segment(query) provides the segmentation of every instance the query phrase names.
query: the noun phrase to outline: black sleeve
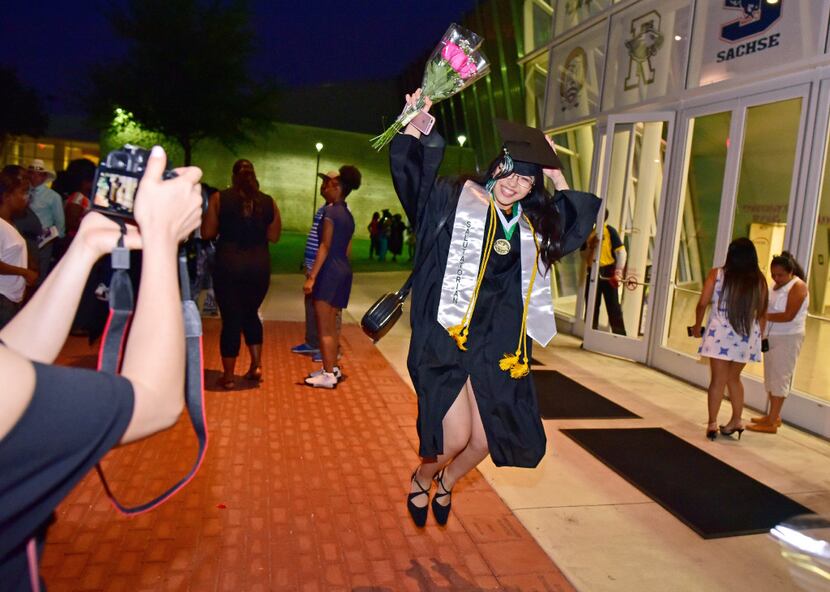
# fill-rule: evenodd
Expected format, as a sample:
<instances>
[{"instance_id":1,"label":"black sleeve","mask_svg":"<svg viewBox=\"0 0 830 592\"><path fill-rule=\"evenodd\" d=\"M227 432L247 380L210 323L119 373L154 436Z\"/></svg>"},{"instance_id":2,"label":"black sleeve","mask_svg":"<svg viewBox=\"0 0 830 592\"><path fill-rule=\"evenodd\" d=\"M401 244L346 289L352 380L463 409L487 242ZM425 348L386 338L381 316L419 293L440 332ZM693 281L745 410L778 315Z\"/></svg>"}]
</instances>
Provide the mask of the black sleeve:
<instances>
[{"instance_id":1,"label":"black sleeve","mask_svg":"<svg viewBox=\"0 0 830 592\"><path fill-rule=\"evenodd\" d=\"M597 214L601 205L601 200L595 194L571 190L555 191L554 200L560 214L562 227L562 242L563 256L582 247L593 229Z\"/></svg>"},{"instance_id":2,"label":"black sleeve","mask_svg":"<svg viewBox=\"0 0 830 592\"><path fill-rule=\"evenodd\" d=\"M443 159L444 139L435 131L428 136L423 136L419 139L407 134L397 134L390 144L390 168L396 193L411 224L417 226L424 206L436 182L438 170Z\"/></svg>"},{"instance_id":3,"label":"black sleeve","mask_svg":"<svg viewBox=\"0 0 830 592\"><path fill-rule=\"evenodd\" d=\"M132 417L134 406L134 396L131 383L125 378L102 372L34 363L36 378L35 390L28 407L12 429L0 442L0 533L0 565L19 551L36 530L48 519L55 508L71 490L104 455L120 441Z\"/></svg>"}]
</instances>

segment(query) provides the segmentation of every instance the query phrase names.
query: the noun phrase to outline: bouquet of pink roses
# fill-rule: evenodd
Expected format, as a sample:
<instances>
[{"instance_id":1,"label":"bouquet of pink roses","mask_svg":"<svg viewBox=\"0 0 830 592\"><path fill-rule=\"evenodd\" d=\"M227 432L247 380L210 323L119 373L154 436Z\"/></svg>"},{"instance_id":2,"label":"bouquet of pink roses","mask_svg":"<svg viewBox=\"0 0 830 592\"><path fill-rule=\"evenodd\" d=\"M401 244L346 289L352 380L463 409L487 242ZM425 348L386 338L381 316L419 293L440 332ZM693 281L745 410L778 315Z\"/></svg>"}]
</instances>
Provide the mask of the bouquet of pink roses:
<instances>
[{"instance_id":1,"label":"bouquet of pink roses","mask_svg":"<svg viewBox=\"0 0 830 592\"><path fill-rule=\"evenodd\" d=\"M478 49L484 40L478 35L454 23L449 27L432 53L426 65L421 87L422 91L421 97L414 107L407 106L392 125L381 134L371 140L372 147L379 150L391 141L395 134L405 127L424 106L424 96L429 97L434 103L451 97L470 85L489 71L489 62L484 54Z\"/></svg>"}]
</instances>

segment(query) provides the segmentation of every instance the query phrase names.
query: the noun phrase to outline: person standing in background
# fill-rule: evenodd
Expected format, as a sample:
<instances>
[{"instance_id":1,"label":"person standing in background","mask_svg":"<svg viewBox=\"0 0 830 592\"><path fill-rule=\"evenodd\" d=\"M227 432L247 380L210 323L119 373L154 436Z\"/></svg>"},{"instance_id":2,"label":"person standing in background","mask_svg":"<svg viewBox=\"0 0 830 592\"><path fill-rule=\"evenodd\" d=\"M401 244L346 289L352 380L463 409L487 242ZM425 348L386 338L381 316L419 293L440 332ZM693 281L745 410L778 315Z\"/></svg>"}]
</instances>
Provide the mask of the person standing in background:
<instances>
[{"instance_id":1,"label":"person standing in background","mask_svg":"<svg viewBox=\"0 0 830 592\"><path fill-rule=\"evenodd\" d=\"M320 353L316 318L311 294L304 294L305 323L305 342L291 348L292 353L303 355L314 355ZM319 249L320 241L320 224L328 204L325 201L315 214L306 241L304 254L303 269L307 281ZM319 174L325 185L327 175ZM323 194L323 186L321 185L320 193ZM371 234L371 223L369 229Z\"/></svg>"},{"instance_id":2,"label":"person standing in background","mask_svg":"<svg viewBox=\"0 0 830 592\"><path fill-rule=\"evenodd\" d=\"M406 224L402 220L401 214L395 214L390 225L389 246L389 250L392 254L392 261L397 263L397 256L401 255L403 250L404 236L404 232L406 228Z\"/></svg>"},{"instance_id":3,"label":"person standing in background","mask_svg":"<svg viewBox=\"0 0 830 592\"><path fill-rule=\"evenodd\" d=\"M25 210L27 202L28 184L25 179L3 171L0 175L0 328L4 327L14 316L20 308L27 285L32 285L37 279L37 272L27 268L27 251L26 242L12 224L12 220Z\"/></svg>"},{"instance_id":4,"label":"person standing in background","mask_svg":"<svg viewBox=\"0 0 830 592\"><path fill-rule=\"evenodd\" d=\"M371 220L367 228L370 236L370 240L369 259L370 259L379 254L379 234L380 228L379 224L380 216L379 212L374 212Z\"/></svg>"},{"instance_id":5,"label":"person standing in background","mask_svg":"<svg viewBox=\"0 0 830 592\"><path fill-rule=\"evenodd\" d=\"M27 249L28 269L38 271L39 262L38 257L38 245L43 229L39 219L29 206L27 197L27 205L25 210L13 219L13 224L26 242ZM30 190L30 186L28 172L22 167L18 165L6 165L2 170L3 174L7 174L17 179L26 186L26 191L28 197Z\"/></svg>"},{"instance_id":6,"label":"person standing in background","mask_svg":"<svg viewBox=\"0 0 830 592\"><path fill-rule=\"evenodd\" d=\"M244 378L257 382L262 381L262 360L263 326L257 312L266 295L270 284L270 255L268 243L277 243L281 233L281 220L279 211L272 197L259 191L259 185L252 162L241 158L232 166L232 187L211 195L201 228L201 239L211 240L217 237L216 262L213 278L216 298L222 319L220 342L223 370L219 383L222 388L231 389L235 387L235 368L243 332L250 355L250 367Z\"/></svg>"},{"instance_id":7,"label":"person standing in background","mask_svg":"<svg viewBox=\"0 0 830 592\"><path fill-rule=\"evenodd\" d=\"M609 323L614 334L626 335L623 315L620 303L618 289L623 279L627 255L625 247L617 230L607 223L608 213L606 209L599 263L599 273L592 325L595 330L598 324L600 300L604 300ZM599 241L596 231L594 229L582 249L589 278L591 267ZM586 304L588 299L588 287L591 283L586 280Z\"/></svg>"},{"instance_id":8,"label":"person standing in background","mask_svg":"<svg viewBox=\"0 0 830 592\"><path fill-rule=\"evenodd\" d=\"M337 363L340 329L337 320L341 312L348 304L352 281L352 272L349 260L355 225L354 219L346 204L346 198L361 185L362 175L356 167L344 164L340 169L323 175L321 192L327 203L320 227L320 246L303 288L304 293L312 297L318 329L322 368L310 374L304 381L306 385L317 388L335 389L342 375Z\"/></svg>"},{"instance_id":9,"label":"person standing in background","mask_svg":"<svg viewBox=\"0 0 830 592\"><path fill-rule=\"evenodd\" d=\"M77 232L82 218L90 208L90 198L97 165L88 159L82 158L70 162L66 170L66 182L67 196L64 206L67 246Z\"/></svg>"},{"instance_id":10,"label":"person standing in background","mask_svg":"<svg viewBox=\"0 0 830 592\"><path fill-rule=\"evenodd\" d=\"M391 231L392 216L390 211L387 209L383 209L379 222L378 246L378 257L379 261L384 262L389 246L389 239Z\"/></svg>"},{"instance_id":11,"label":"person standing in background","mask_svg":"<svg viewBox=\"0 0 830 592\"><path fill-rule=\"evenodd\" d=\"M29 206L39 219L43 228L44 234L48 232L52 234L52 239L64 236L66 230L63 204L60 195L46 185L47 182L55 179L55 173L47 169L42 159L34 159L27 169L31 186L29 200ZM49 240L39 247L38 253L39 269L39 276L36 285L40 285L48 274L51 268L54 245L54 240Z\"/></svg>"},{"instance_id":12,"label":"person standing in background","mask_svg":"<svg viewBox=\"0 0 830 592\"><path fill-rule=\"evenodd\" d=\"M769 349L764 355L764 381L769 400L769 411L764 417L753 418L747 427L750 431L776 434L781 422L781 411L786 398L789 394L794 370L806 332L806 321L809 304L809 292L804 271L791 254L785 251L771 260L770 271L774 284L769 290L769 303L766 317Z\"/></svg>"}]
</instances>

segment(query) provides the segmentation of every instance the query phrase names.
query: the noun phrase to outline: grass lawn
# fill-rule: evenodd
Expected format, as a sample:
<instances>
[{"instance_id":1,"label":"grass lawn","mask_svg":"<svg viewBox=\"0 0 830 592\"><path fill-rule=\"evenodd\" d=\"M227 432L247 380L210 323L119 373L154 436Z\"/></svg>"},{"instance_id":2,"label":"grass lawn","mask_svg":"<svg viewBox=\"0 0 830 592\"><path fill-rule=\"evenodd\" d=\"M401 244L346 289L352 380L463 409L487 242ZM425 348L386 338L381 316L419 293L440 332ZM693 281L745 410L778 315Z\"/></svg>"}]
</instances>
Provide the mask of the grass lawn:
<instances>
[{"instance_id":1,"label":"grass lawn","mask_svg":"<svg viewBox=\"0 0 830 592\"><path fill-rule=\"evenodd\" d=\"M306 235L302 233L283 231L279 243L270 245L272 274L281 274L300 273L305 247ZM368 257L370 243L369 239L355 238L352 242L352 250L351 265L354 272L405 271L411 269L411 262L407 261L406 245L404 245L404 253L398 257L398 262L391 262L391 253L387 253L386 263Z\"/></svg>"}]
</instances>

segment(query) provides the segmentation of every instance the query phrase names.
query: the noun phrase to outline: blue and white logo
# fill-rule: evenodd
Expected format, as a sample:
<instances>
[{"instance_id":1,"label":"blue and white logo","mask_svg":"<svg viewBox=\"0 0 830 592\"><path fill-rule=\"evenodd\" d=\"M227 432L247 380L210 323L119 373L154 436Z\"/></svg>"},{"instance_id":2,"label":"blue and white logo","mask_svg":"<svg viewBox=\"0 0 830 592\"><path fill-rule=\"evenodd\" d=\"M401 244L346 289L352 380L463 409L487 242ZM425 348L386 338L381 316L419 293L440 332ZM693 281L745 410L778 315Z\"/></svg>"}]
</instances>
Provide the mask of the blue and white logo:
<instances>
[{"instance_id":1,"label":"blue and white logo","mask_svg":"<svg viewBox=\"0 0 830 592\"><path fill-rule=\"evenodd\" d=\"M763 51L780 45L780 32L763 35L782 17L782 7L784 0L772 4L767 0L724 0L724 9L729 10L740 11L740 16L721 25L720 32L721 40L733 46L717 52L716 57L716 62L725 62Z\"/></svg>"},{"instance_id":2,"label":"blue and white logo","mask_svg":"<svg viewBox=\"0 0 830 592\"><path fill-rule=\"evenodd\" d=\"M725 0L725 8L741 11L741 16L724 24L721 29L721 36L725 41L737 42L749 37L763 32L770 28L781 16L783 0L772 4L764 0Z\"/></svg>"}]
</instances>

